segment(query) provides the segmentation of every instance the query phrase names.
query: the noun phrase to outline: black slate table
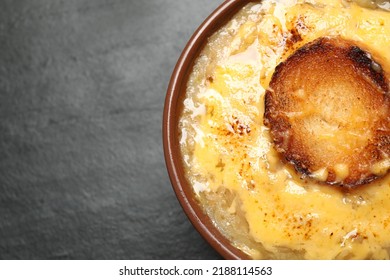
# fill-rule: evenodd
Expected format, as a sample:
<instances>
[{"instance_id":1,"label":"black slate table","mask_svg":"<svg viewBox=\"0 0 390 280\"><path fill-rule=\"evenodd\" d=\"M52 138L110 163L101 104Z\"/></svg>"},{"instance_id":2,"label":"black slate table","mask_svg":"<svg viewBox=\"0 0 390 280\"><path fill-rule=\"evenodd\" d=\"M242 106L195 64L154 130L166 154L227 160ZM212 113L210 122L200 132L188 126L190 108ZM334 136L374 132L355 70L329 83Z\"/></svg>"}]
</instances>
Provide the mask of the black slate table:
<instances>
[{"instance_id":1,"label":"black slate table","mask_svg":"<svg viewBox=\"0 0 390 280\"><path fill-rule=\"evenodd\" d=\"M167 174L163 157L161 130L163 104L170 75L181 52L193 31L223 0L36 0L2 0L0 4L0 259L217 259L221 258L199 235L185 216L173 192Z\"/></svg>"}]
</instances>

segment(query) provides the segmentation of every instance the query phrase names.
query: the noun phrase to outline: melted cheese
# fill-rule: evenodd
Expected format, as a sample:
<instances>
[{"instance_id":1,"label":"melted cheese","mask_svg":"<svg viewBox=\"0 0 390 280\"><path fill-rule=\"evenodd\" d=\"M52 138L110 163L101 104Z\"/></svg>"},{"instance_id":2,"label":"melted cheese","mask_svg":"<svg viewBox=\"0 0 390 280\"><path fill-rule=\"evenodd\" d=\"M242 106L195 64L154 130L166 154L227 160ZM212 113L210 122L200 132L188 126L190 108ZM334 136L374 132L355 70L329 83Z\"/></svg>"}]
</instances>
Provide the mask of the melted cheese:
<instances>
[{"instance_id":1,"label":"melted cheese","mask_svg":"<svg viewBox=\"0 0 390 280\"><path fill-rule=\"evenodd\" d=\"M180 126L187 132L181 135L187 144L182 144L182 151L186 158L187 176L196 188L197 193L213 193L224 187L238 197L225 211L234 216L239 204L247 223L249 238L276 255L281 248L300 252L300 257L309 259L364 258L389 259L390 237L390 176L367 186L357 188L347 195L335 187L324 186L300 179L288 166L282 164L272 145L268 130L263 124L264 103L263 96L276 66L303 44L323 36L339 36L353 41L372 54L386 72L390 74L390 13L382 10L369 10L352 3L346 3L336 0L294 1L265 1L261 4L251 4L226 26L214 35L200 57L189 80L186 103L191 106L185 106ZM236 245L255 258L268 257L245 243L235 242ZM383 172L383 166L389 166L386 162L373 168L379 173ZM319 177L324 176L328 170L323 169L314 174ZM347 171L340 165L339 176L343 177ZM201 195L202 204L212 203ZM217 225L224 222L216 220Z\"/></svg>"}]
</instances>

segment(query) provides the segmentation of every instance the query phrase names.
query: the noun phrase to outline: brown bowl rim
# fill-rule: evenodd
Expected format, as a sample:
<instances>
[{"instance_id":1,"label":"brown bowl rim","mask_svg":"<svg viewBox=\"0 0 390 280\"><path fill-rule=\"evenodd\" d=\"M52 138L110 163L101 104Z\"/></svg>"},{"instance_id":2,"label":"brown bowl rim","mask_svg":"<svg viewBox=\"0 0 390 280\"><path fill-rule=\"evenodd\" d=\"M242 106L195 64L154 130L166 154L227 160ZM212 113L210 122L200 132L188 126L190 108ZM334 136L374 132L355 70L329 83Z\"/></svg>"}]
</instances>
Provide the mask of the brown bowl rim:
<instances>
[{"instance_id":1,"label":"brown bowl rim","mask_svg":"<svg viewBox=\"0 0 390 280\"><path fill-rule=\"evenodd\" d=\"M254 0L226 0L202 23L192 36L183 51L173 71L167 91L163 115L163 144L165 161L171 182L176 195L184 211L193 225L197 230L216 251L226 259L251 259L248 255L235 247L231 243L226 237L222 235L207 215L203 212L194 195L192 187L185 178L178 137L178 120L180 109L180 98L185 92L189 74L191 71L195 61L210 36L225 24L244 6Z\"/></svg>"}]
</instances>

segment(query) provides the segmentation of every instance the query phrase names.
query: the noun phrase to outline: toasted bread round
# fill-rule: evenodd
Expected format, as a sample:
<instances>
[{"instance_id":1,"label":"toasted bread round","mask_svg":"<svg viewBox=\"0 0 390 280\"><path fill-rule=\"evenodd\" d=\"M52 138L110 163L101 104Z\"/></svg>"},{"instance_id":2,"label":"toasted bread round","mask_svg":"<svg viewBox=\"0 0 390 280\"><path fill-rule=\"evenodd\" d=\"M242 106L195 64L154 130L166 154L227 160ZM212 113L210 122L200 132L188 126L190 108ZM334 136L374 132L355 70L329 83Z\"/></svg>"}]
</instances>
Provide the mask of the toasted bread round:
<instances>
[{"instance_id":1,"label":"toasted bread round","mask_svg":"<svg viewBox=\"0 0 390 280\"><path fill-rule=\"evenodd\" d=\"M328 184L351 187L368 183L388 173L390 166L390 110L389 81L381 67L370 54L349 41L339 38L322 37L300 48L285 61L277 66L265 96L265 107L264 122L269 128L276 148L288 162L292 163L297 171L304 175Z\"/></svg>"}]
</instances>

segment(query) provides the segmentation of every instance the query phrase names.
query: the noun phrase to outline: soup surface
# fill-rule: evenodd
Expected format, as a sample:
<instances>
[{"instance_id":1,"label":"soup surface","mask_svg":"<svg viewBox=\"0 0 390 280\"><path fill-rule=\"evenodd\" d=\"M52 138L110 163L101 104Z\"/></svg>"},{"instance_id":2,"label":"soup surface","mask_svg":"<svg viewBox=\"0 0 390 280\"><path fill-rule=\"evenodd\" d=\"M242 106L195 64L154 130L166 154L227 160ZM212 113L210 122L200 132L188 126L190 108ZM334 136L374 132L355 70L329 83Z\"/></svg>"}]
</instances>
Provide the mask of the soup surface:
<instances>
[{"instance_id":1,"label":"soup surface","mask_svg":"<svg viewBox=\"0 0 390 280\"><path fill-rule=\"evenodd\" d=\"M321 37L338 37L351 41L372 55L386 73L390 73L390 13L386 10L389 2L379 1L377 6L367 8L363 1L355 2L335 0L280 0L273 1L265 0L248 4L223 27L212 36L198 58L189 79L182 113L179 124L181 150L187 178L205 211L224 235L238 248L254 259L390 259L390 175L369 184L346 190L340 187L321 184L301 176L288 164L283 161L275 149L268 128L263 125L264 105L264 95L277 65L305 44ZM390 162L384 162L384 169L388 169Z\"/></svg>"}]
</instances>

